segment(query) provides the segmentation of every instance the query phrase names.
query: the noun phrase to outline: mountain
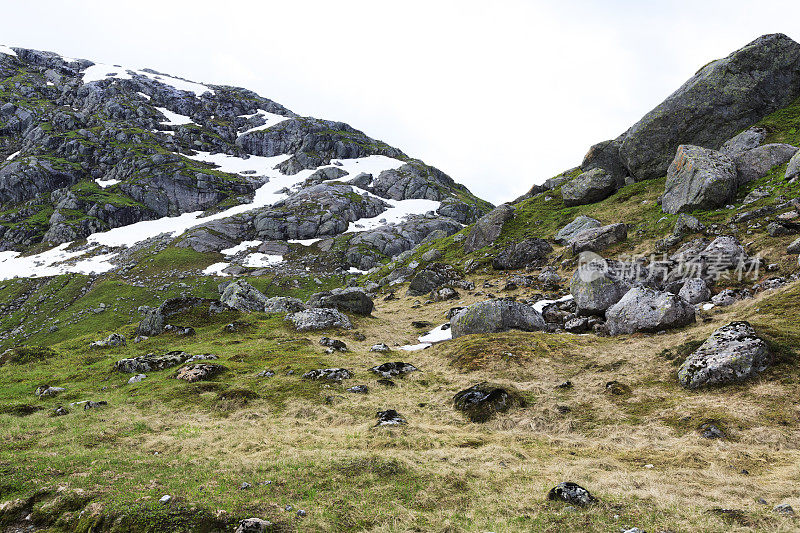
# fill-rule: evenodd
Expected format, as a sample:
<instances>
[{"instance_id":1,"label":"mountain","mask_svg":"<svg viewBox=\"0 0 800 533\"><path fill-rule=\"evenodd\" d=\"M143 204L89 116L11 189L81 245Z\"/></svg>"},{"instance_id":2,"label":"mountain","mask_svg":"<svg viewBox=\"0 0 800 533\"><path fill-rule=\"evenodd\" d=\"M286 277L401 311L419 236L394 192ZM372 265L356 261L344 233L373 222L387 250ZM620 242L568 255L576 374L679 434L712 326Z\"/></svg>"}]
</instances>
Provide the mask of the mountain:
<instances>
[{"instance_id":1,"label":"mountain","mask_svg":"<svg viewBox=\"0 0 800 533\"><path fill-rule=\"evenodd\" d=\"M710 531L796 531L795 469L800 456L797 403L800 332L800 44L774 33L708 64L618 138L596 143L576 166L533 186L525 196L494 208L445 174L343 123L302 117L245 89L196 83L152 71L97 64L32 50L0 48L1 201L0 278L0 524L7 531Z\"/></svg>"}]
</instances>

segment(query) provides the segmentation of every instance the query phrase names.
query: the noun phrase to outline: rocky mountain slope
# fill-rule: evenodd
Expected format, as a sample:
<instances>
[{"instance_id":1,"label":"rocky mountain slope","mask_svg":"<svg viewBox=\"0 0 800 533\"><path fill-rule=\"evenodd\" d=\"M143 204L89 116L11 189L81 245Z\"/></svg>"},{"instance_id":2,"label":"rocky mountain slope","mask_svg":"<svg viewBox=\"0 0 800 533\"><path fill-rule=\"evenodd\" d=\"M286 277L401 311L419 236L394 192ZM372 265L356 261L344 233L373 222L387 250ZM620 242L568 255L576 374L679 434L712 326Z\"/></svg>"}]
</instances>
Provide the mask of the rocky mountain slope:
<instances>
[{"instance_id":1,"label":"rocky mountain slope","mask_svg":"<svg viewBox=\"0 0 800 533\"><path fill-rule=\"evenodd\" d=\"M580 165L533 187L524 197L492 209L444 174L344 124L304 118L242 89L201 85L162 74L105 66L36 51L1 48L5 161L0 170L4 214L0 274L0 422L6 434L0 444L0 525L10 531L696 531L797 531L796 468L800 447L797 412L800 267L800 45L783 35L767 35L706 66L620 137L593 145Z\"/></svg>"}]
</instances>

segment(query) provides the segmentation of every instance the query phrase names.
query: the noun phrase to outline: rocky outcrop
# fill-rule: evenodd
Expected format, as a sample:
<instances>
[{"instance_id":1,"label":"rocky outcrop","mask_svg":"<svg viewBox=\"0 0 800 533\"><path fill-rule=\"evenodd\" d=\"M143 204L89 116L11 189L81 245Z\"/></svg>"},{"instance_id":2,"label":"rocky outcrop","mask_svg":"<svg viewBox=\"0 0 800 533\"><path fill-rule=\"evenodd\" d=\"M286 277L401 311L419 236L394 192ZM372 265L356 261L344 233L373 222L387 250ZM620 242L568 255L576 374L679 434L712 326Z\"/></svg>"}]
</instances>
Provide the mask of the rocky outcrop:
<instances>
[{"instance_id":1,"label":"rocky outcrop","mask_svg":"<svg viewBox=\"0 0 800 533\"><path fill-rule=\"evenodd\" d=\"M302 311L306 306L302 301L296 298L288 297L271 297L266 300L263 311L267 313L292 313Z\"/></svg>"},{"instance_id":2,"label":"rocky outcrop","mask_svg":"<svg viewBox=\"0 0 800 533\"><path fill-rule=\"evenodd\" d=\"M685 326L695 321L695 314L694 307L680 296L643 287L633 287L620 300L606 311L606 326L611 335L628 334L636 332L653 332Z\"/></svg>"},{"instance_id":3,"label":"rocky outcrop","mask_svg":"<svg viewBox=\"0 0 800 533\"><path fill-rule=\"evenodd\" d=\"M502 204L490 212L479 219L465 240L464 247L465 252L469 253L494 243L499 236L505 222L512 218L514 214L514 208L508 204Z\"/></svg>"},{"instance_id":4,"label":"rocky outcrop","mask_svg":"<svg viewBox=\"0 0 800 533\"><path fill-rule=\"evenodd\" d=\"M317 369L307 372L302 375L303 379L332 381L339 382L345 379L349 379L353 377L353 373L347 369L341 368L327 368L325 369Z\"/></svg>"},{"instance_id":5,"label":"rocky outcrop","mask_svg":"<svg viewBox=\"0 0 800 533\"><path fill-rule=\"evenodd\" d=\"M588 262L581 264L573 275L570 285L570 292L574 299L579 313L586 315L603 315L607 309L618 302L630 289L631 285L617 276L608 266L605 262Z\"/></svg>"},{"instance_id":6,"label":"rocky outcrop","mask_svg":"<svg viewBox=\"0 0 800 533\"><path fill-rule=\"evenodd\" d=\"M596 144L591 147L585 156L581 165L581 169L585 172L595 169L603 169L614 178L617 188L621 187L624 183L628 173L627 169L620 156L621 139L615 139L601 142Z\"/></svg>"},{"instance_id":7,"label":"rocky outcrop","mask_svg":"<svg viewBox=\"0 0 800 533\"><path fill-rule=\"evenodd\" d=\"M579 215L571 222L559 230L554 237L555 242L562 244L567 244L571 239L584 230L602 227L602 225L599 221L590 217L583 215Z\"/></svg>"},{"instance_id":8,"label":"rocky outcrop","mask_svg":"<svg viewBox=\"0 0 800 533\"><path fill-rule=\"evenodd\" d=\"M727 204L736 193L738 186L737 170L734 161L727 156L717 151L689 145L681 145L667 171L667 179L662 200L662 211L672 214L699 209L712 209Z\"/></svg>"},{"instance_id":9,"label":"rocky outcrop","mask_svg":"<svg viewBox=\"0 0 800 533\"><path fill-rule=\"evenodd\" d=\"M563 185L561 189L564 204L567 206L573 206L589 204L598 202L606 198L612 194L617 190L617 181L614 176L602 168L597 168L583 173Z\"/></svg>"},{"instance_id":10,"label":"rocky outcrop","mask_svg":"<svg viewBox=\"0 0 800 533\"><path fill-rule=\"evenodd\" d=\"M407 294L410 296L421 296L429 293L445 285L451 285L462 280L462 275L451 266L441 263L434 263L416 273L410 282Z\"/></svg>"},{"instance_id":11,"label":"rocky outcrop","mask_svg":"<svg viewBox=\"0 0 800 533\"><path fill-rule=\"evenodd\" d=\"M562 482L548 492L548 500L557 501L579 506L587 506L598 501L588 490L573 482Z\"/></svg>"},{"instance_id":12,"label":"rocky outcrop","mask_svg":"<svg viewBox=\"0 0 800 533\"><path fill-rule=\"evenodd\" d=\"M733 158L747 151L758 147L766 140L768 133L764 128L758 127L751 127L730 139L723 144L719 151L728 157Z\"/></svg>"},{"instance_id":13,"label":"rocky outcrop","mask_svg":"<svg viewBox=\"0 0 800 533\"><path fill-rule=\"evenodd\" d=\"M701 69L681 87L629 129L621 138L620 156L628 170L639 180L657 178L664 176L678 146L688 144L716 149L739 131L752 125L769 113L788 105L800 95L800 45L781 33L763 36L725 58L714 61Z\"/></svg>"},{"instance_id":14,"label":"rocky outcrop","mask_svg":"<svg viewBox=\"0 0 800 533\"><path fill-rule=\"evenodd\" d=\"M546 261L549 255L553 250L552 246L542 239L538 238L529 238L517 243L513 244L507 247L502 251L493 259L492 264L493 268L500 270L513 270L531 266L539 266Z\"/></svg>"},{"instance_id":15,"label":"rocky outcrop","mask_svg":"<svg viewBox=\"0 0 800 533\"><path fill-rule=\"evenodd\" d=\"M703 344L684 361L678 372L678 380L684 387L692 389L741 381L749 378L766 369L771 361L770 351L765 341L759 337L748 322L731 322L715 331Z\"/></svg>"},{"instance_id":16,"label":"rocky outcrop","mask_svg":"<svg viewBox=\"0 0 800 533\"><path fill-rule=\"evenodd\" d=\"M131 373L135 374L162 370L182 364L188 361L193 355L182 351L171 351L161 355L149 354L132 358L121 359L115 363L114 368L117 372Z\"/></svg>"},{"instance_id":17,"label":"rocky outcrop","mask_svg":"<svg viewBox=\"0 0 800 533\"><path fill-rule=\"evenodd\" d=\"M536 331L546 329L546 325L542 315L532 307L516 301L498 299L479 302L459 311L451 320L452 337L456 338L466 335L480 333L495 333L515 329L526 331Z\"/></svg>"},{"instance_id":18,"label":"rocky outcrop","mask_svg":"<svg viewBox=\"0 0 800 533\"><path fill-rule=\"evenodd\" d=\"M245 280L237 280L223 286L220 299L221 302L229 307L245 312L263 312L269 302L269 298L256 289Z\"/></svg>"},{"instance_id":19,"label":"rocky outcrop","mask_svg":"<svg viewBox=\"0 0 800 533\"><path fill-rule=\"evenodd\" d=\"M398 362L389 362L370 368L370 371L385 378L389 378L406 375L406 374L419 371L419 369L410 363Z\"/></svg>"}]
</instances>

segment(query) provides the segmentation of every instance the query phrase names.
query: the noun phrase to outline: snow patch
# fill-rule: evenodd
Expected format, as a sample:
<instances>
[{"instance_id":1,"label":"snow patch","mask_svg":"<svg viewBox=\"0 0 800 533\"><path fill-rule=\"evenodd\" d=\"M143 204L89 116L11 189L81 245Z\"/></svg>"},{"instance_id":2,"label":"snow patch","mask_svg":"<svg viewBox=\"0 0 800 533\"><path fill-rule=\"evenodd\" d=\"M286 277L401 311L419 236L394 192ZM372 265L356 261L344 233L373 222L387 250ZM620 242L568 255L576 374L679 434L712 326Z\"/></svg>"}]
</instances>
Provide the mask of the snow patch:
<instances>
[{"instance_id":1,"label":"snow patch","mask_svg":"<svg viewBox=\"0 0 800 533\"><path fill-rule=\"evenodd\" d=\"M244 241L237 245L230 248L225 249L221 250L221 253L227 256L232 256L240 252L252 247L262 244L262 241L258 240L251 241Z\"/></svg>"},{"instance_id":2,"label":"snow patch","mask_svg":"<svg viewBox=\"0 0 800 533\"><path fill-rule=\"evenodd\" d=\"M176 126L188 124L195 124L190 117L173 112L165 108L159 107L155 107L156 111L157 110L165 116L166 120L159 123L162 124L172 126Z\"/></svg>"},{"instance_id":3,"label":"snow patch","mask_svg":"<svg viewBox=\"0 0 800 533\"><path fill-rule=\"evenodd\" d=\"M222 272L222 271L229 266L229 263L222 262L218 262L211 265L201 272L205 275L212 275L224 277L229 276L229 274Z\"/></svg>"},{"instance_id":4,"label":"snow patch","mask_svg":"<svg viewBox=\"0 0 800 533\"><path fill-rule=\"evenodd\" d=\"M311 246L317 242L318 242L323 239L321 238L313 238L309 239L292 239L287 241L288 243L293 244L298 244L308 247L306 246Z\"/></svg>"},{"instance_id":5,"label":"snow patch","mask_svg":"<svg viewBox=\"0 0 800 533\"><path fill-rule=\"evenodd\" d=\"M3 54L12 56L17 57L17 55L15 51L9 47L4 45L0 45L0 54Z\"/></svg>"},{"instance_id":6,"label":"snow patch","mask_svg":"<svg viewBox=\"0 0 800 533\"><path fill-rule=\"evenodd\" d=\"M191 92L198 96L206 92L214 94L214 90L204 85L162 74L157 74L150 72L119 66L114 66L100 63L92 65L83 71L83 83L86 84L109 78L113 78L123 80L128 80L133 78L132 74L137 74L173 87L178 90Z\"/></svg>"},{"instance_id":7,"label":"snow patch","mask_svg":"<svg viewBox=\"0 0 800 533\"><path fill-rule=\"evenodd\" d=\"M6 161L9 161L13 159L20 154L20 151L18 151L10 155L6 158Z\"/></svg>"},{"instance_id":8,"label":"snow patch","mask_svg":"<svg viewBox=\"0 0 800 533\"><path fill-rule=\"evenodd\" d=\"M365 231L371 230L383 226L397 224L412 215L423 215L430 211L436 211L440 207L441 203L436 201L421 199L393 200L386 199L381 199L392 206L375 217L361 219L350 223L345 233Z\"/></svg>"},{"instance_id":9,"label":"snow patch","mask_svg":"<svg viewBox=\"0 0 800 533\"><path fill-rule=\"evenodd\" d=\"M103 188L107 188L115 185L121 182L121 180L114 179L110 179L104 180L97 178L99 179L95 179L95 182Z\"/></svg>"},{"instance_id":10,"label":"snow patch","mask_svg":"<svg viewBox=\"0 0 800 533\"><path fill-rule=\"evenodd\" d=\"M549 305L555 303L560 303L572 300L574 296L570 295L568 295L556 300L540 300L533 304L533 308L539 313L541 314L544 308Z\"/></svg>"},{"instance_id":11,"label":"snow patch","mask_svg":"<svg viewBox=\"0 0 800 533\"><path fill-rule=\"evenodd\" d=\"M258 116L262 117L266 120L265 124L251 128L239 134L242 135L256 131L264 130L272 127L290 118L288 117L268 112L264 110L258 110L257 113L250 115L242 115L242 117L251 118Z\"/></svg>"},{"instance_id":12,"label":"snow patch","mask_svg":"<svg viewBox=\"0 0 800 533\"><path fill-rule=\"evenodd\" d=\"M252 253L245 257L242 266L256 268L265 267L277 264L283 261L283 256L279 255L273 255L261 253Z\"/></svg>"},{"instance_id":13,"label":"snow patch","mask_svg":"<svg viewBox=\"0 0 800 533\"><path fill-rule=\"evenodd\" d=\"M77 259L85 254L87 250L73 251L66 251L71 243L65 243L41 253L29 256L21 256L20 252L12 251L0 252L0 279L5 280L20 277L41 277L54 276L70 272L84 273L85 274L107 272L115 267L109 261L115 254L105 254Z\"/></svg>"},{"instance_id":14,"label":"snow patch","mask_svg":"<svg viewBox=\"0 0 800 533\"><path fill-rule=\"evenodd\" d=\"M434 344L452 339L452 332L449 323L445 323L422 336L418 337L419 344L401 346L400 349L406 351L418 351L429 347Z\"/></svg>"}]
</instances>

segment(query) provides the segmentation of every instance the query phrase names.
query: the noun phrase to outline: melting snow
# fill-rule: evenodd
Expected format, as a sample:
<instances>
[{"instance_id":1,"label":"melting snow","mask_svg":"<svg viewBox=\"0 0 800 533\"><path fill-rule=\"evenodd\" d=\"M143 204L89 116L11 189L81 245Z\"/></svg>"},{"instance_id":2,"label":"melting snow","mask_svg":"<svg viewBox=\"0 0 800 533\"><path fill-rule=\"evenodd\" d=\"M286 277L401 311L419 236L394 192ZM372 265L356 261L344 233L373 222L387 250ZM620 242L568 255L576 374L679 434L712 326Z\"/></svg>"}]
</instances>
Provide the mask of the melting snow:
<instances>
[{"instance_id":1,"label":"melting snow","mask_svg":"<svg viewBox=\"0 0 800 533\"><path fill-rule=\"evenodd\" d=\"M229 275L221 271L229 266L229 263L222 262L218 262L211 265L201 272L205 275L213 275L220 276L224 277Z\"/></svg>"},{"instance_id":2,"label":"melting snow","mask_svg":"<svg viewBox=\"0 0 800 533\"><path fill-rule=\"evenodd\" d=\"M273 255L261 253L250 253L245 259L242 264L246 267L258 268L270 266L282 262L284 256L278 255Z\"/></svg>"},{"instance_id":3,"label":"melting snow","mask_svg":"<svg viewBox=\"0 0 800 533\"><path fill-rule=\"evenodd\" d=\"M136 94L146 99L147 100L151 100L151 97L148 95L142 92L137 92Z\"/></svg>"},{"instance_id":4,"label":"melting snow","mask_svg":"<svg viewBox=\"0 0 800 533\"><path fill-rule=\"evenodd\" d=\"M166 121L161 121L160 124L176 126L180 125L191 124L195 124L190 117L173 112L165 108L159 107L154 108L161 113L166 117Z\"/></svg>"},{"instance_id":5,"label":"melting snow","mask_svg":"<svg viewBox=\"0 0 800 533\"><path fill-rule=\"evenodd\" d=\"M555 303L560 303L574 299L572 295L567 295L557 300L540 300L533 304L532 308L533 307L537 312L542 313L543 309L548 305Z\"/></svg>"},{"instance_id":6,"label":"melting snow","mask_svg":"<svg viewBox=\"0 0 800 533\"><path fill-rule=\"evenodd\" d=\"M441 202L423 199L391 200L381 199L393 206L373 218L366 218L350 223L345 233L364 231L374 229L379 227L398 223L402 221L410 215L418 215L427 213L429 211L436 211L440 206Z\"/></svg>"},{"instance_id":7,"label":"melting snow","mask_svg":"<svg viewBox=\"0 0 800 533\"><path fill-rule=\"evenodd\" d=\"M53 276L69 272L84 273L102 273L111 270L115 266L108 262L115 254L105 254L74 261L79 257L85 254L87 250L75 251L66 251L71 243L65 243L36 255L22 257L19 252L11 251L0 252L0 279L9 279L17 277L40 277Z\"/></svg>"},{"instance_id":8,"label":"melting snow","mask_svg":"<svg viewBox=\"0 0 800 533\"><path fill-rule=\"evenodd\" d=\"M429 347L434 344L452 339L452 332L449 323L445 323L422 336L418 337L419 343L414 345L405 345L400 347L401 350L408 351L418 351Z\"/></svg>"},{"instance_id":9,"label":"melting snow","mask_svg":"<svg viewBox=\"0 0 800 533\"><path fill-rule=\"evenodd\" d=\"M120 180L112 179L103 180L101 179L96 179L95 182L103 188L107 188L117 184L121 182Z\"/></svg>"},{"instance_id":10,"label":"melting snow","mask_svg":"<svg viewBox=\"0 0 800 533\"><path fill-rule=\"evenodd\" d=\"M289 240L286 242L290 243L295 244L300 244L304 246L310 246L323 239L321 238L313 238L309 239L295 239Z\"/></svg>"},{"instance_id":11,"label":"melting snow","mask_svg":"<svg viewBox=\"0 0 800 533\"><path fill-rule=\"evenodd\" d=\"M20 151L18 151L10 155L6 158L6 161L9 161L13 159L18 155L20 154Z\"/></svg>"},{"instance_id":12,"label":"melting snow","mask_svg":"<svg viewBox=\"0 0 800 533\"><path fill-rule=\"evenodd\" d=\"M198 96L207 92L214 94L213 89L201 84L176 78L166 75L160 74L118 66L113 66L105 64L96 64L89 67L83 71L83 83L85 84L109 78L114 78L123 80L128 79L132 79L132 73L140 75L173 87L179 90L191 92Z\"/></svg>"},{"instance_id":13,"label":"melting snow","mask_svg":"<svg viewBox=\"0 0 800 533\"><path fill-rule=\"evenodd\" d=\"M266 120L265 124L251 128L238 135L243 135L250 132L262 130L270 128L290 118L288 117L268 112L264 110L258 110L257 113L250 115L241 115L241 117L250 118L261 116Z\"/></svg>"},{"instance_id":14,"label":"melting snow","mask_svg":"<svg viewBox=\"0 0 800 533\"><path fill-rule=\"evenodd\" d=\"M260 245L263 242L259 240L255 240L251 241L244 241L237 245L230 248L225 249L221 250L221 253L227 256L231 256L236 254L249 248Z\"/></svg>"},{"instance_id":15,"label":"melting snow","mask_svg":"<svg viewBox=\"0 0 800 533\"><path fill-rule=\"evenodd\" d=\"M0 45L0 53L7 55L10 55L15 57L17 56L16 52L9 47L4 45Z\"/></svg>"}]
</instances>

